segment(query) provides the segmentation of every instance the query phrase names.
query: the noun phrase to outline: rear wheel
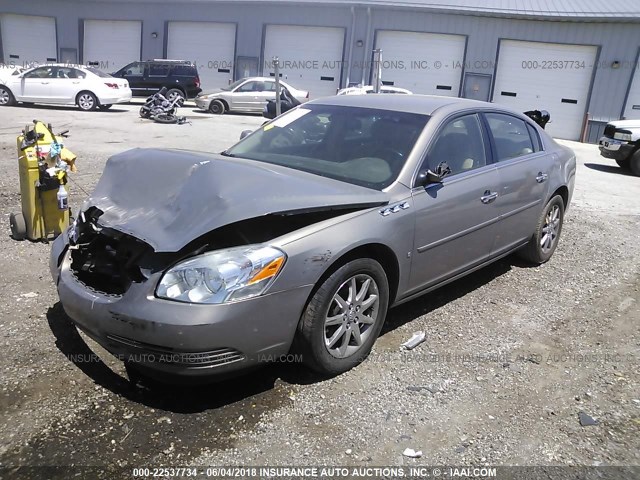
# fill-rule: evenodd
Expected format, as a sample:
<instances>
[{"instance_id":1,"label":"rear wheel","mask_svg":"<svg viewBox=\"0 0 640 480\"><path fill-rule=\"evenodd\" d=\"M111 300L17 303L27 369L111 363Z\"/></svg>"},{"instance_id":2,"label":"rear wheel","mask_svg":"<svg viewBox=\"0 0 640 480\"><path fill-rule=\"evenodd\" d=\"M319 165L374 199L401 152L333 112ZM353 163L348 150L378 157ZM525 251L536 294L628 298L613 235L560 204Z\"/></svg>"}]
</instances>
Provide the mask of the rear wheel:
<instances>
[{"instance_id":1,"label":"rear wheel","mask_svg":"<svg viewBox=\"0 0 640 480\"><path fill-rule=\"evenodd\" d=\"M103 104L105 105L100 105L99 108L101 110L107 110L111 108L112 106L112 104Z\"/></svg>"},{"instance_id":2,"label":"rear wheel","mask_svg":"<svg viewBox=\"0 0 640 480\"><path fill-rule=\"evenodd\" d=\"M86 91L78 94L77 99L77 104L80 109L84 111L90 111L95 110L98 106L98 101L95 95L90 92Z\"/></svg>"},{"instance_id":3,"label":"rear wheel","mask_svg":"<svg viewBox=\"0 0 640 480\"><path fill-rule=\"evenodd\" d=\"M0 86L0 106L9 106L14 104L15 103L15 99L12 93L8 88L4 86Z\"/></svg>"},{"instance_id":4,"label":"rear wheel","mask_svg":"<svg viewBox=\"0 0 640 480\"><path fill-rule=\"evenodd\" d=\"M640 150L637 150L629 160L629 166L633 174L637 176L640 176Z\"/></svg>"},{"instance_id":5,"label":"rear wheel","mask_svg":"<svg viewBox=\"0 0 640 480\"><path fill-rule=\"evenodd\" d=\"M321 284L307 305L299 324L296 339L295 348L302 353L304 362L311 368L323 374L334 375L347 371L362 362L368 356L384 322L389 302L389 290L387 277L381 265L376 260L364 258L351 261L339 268Z\"/></svg>"},{"instance_id":6,"label":"rear wheel","mask_svg":"<svg viewBox=\"0 0 640 480\"><path fill-rule=\"evenodd\" d=\"M14 214L13 212L10 216L10 223L11 235L13 239L18 240L23 240L27 237L26 224L25 219L23 213Z\"/></svg>"},{"instance_id":7,"label":"rear wheel","mask_svg":"<svg viewBox=\"0 0 640 480\"><path fill-rule=\"evenodd\" d=\"M530 263L538 265L547 262L553 254L558 244L563 224L565 208L563 198L559 195L555 195L548 203L539 218L535 232L527 245L518 252L521 257Z\"/></svg>"},{"instance_id":8,"label":"rear wheel","mask_svg":"<svg viewBox=\"0 0 640 480\"><path fill-rule=\"evenodd\" d=\"M209 108L210 113L218 115L226 113L225 112L225 106L223 102L219 100L213 100L210 105Z\"/></svg>"}]
</instances>

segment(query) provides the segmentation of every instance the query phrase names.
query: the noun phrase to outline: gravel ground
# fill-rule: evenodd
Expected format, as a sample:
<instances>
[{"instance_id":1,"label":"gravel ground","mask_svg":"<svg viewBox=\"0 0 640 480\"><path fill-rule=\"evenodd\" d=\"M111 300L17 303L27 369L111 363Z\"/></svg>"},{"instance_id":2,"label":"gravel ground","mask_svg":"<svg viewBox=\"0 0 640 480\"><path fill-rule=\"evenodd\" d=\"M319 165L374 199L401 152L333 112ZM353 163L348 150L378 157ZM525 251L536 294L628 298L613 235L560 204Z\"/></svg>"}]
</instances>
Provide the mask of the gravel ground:
<instances>
[{"instance_id":1,"label":"gravel ground","mask_svg":"<svg viewBox=\"0 0 640 480\"><path fill-rule=\"evenodd\" d=\"M151 389L130 383L121 365L75 329L61 309L47 269L48 244L14 241L9 238L8 213L19 210L15 138L21 126L36 117L72 131L66 145L77 154L79 171L70 187L72 206L76 208L95 183L108 156L135 145L220 150L232 144L242 130L260 125L262 118L249 116L212 117L184 108L193 125L161 126L138 120L134 105L94 114L63 108L1 108L0 126L0 208L6 231L0 238L0 468L0 478L69 478L65 471L16 471L17 466L78 465L110 466L102 478L130 478L130 467L168 465L640 465L640 256L636 253L640 229L640 182L599 157L595 146L567 142L578 153L579 167L574 205L568 212L559 248L550 263L531 269L512 256L415 301L392 310L371 357L359 367L334 379L321 380L295 364L276 365L233 380L201 388L169 387ZM419 329L427 332L426 342L408 353L398 346ZM424 452L418 460L401 454L407 447ZM581 426L580 411L597 421L595 425Z\"/></svg>"}]
</instances>

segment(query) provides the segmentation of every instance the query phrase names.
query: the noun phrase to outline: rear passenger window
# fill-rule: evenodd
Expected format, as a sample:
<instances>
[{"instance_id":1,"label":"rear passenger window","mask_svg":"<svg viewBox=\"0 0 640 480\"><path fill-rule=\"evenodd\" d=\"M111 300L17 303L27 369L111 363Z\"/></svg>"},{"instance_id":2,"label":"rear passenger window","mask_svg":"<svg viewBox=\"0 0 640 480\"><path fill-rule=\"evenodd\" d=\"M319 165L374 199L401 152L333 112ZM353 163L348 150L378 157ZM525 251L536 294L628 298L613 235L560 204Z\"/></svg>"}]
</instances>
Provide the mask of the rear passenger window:
<instances>
[{"instance_id":1,"label":"rear passenger window","mask_svg":"<svg viewBox=\"0 0 640 480\"><path fill-rule=\"evenodd\" d=\"M495 145L496 149L496 161L504 161L533 153L535 150L526 122L510 115L493 113L486 114L486 116Z\"/></svg>"},{"instance_id":2,"label":"rear passenger window","mask_svg":"<svg viewBox=\"0 0 640 480\"><path fill-rule=\"evenodd\" d=\"M170 68L170 66L166 64L151 64L149 67L149 75L152 76L168 76Z\"/></svg>"},{"instance_id":3,"label":"rear passenger window","mask_svg":"<svg viewBox=\"0 0 640 480\"><path fill-rule=\"evenodd\" d=\"M479 119L476 113L456 118L448 123L438 135L427 156L428 168L434 171L440 163L445 162L450 167L452 175L458 173L481 167L486 165L486 159L483 138Z\"/></svg>"}]
</instances>

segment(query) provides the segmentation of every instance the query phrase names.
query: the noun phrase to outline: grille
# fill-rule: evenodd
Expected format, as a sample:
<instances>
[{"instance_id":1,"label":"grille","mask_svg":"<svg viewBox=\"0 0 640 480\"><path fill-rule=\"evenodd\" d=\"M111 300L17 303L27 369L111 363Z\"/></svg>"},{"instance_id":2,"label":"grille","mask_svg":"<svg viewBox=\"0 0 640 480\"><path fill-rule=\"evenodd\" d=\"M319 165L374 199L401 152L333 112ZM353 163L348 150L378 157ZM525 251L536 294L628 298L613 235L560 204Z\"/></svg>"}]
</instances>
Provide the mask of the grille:
<instances>
[{"instance_id":1,"label":"grille","mask_svg":"<svg viewBox=\"0 0 640 480\"><path fill-rule=\"evenodd\" d=\"M604 136L611 138L614 138L615 130L616 132L616 127L610 124L607 124L605 127L604 132Z\"/></svg>"},{"instance_id":2,"label":"grille","mask_svg":"<svg viewBox=\"0 0 640 480\"><path fill-rule=\"evenodd\" d=\"M179 366L196 367L216 367L238 362L245 360L245 356L236 349L226 347L202 352L187 352L149 344L116 335L107 335L107 339L112 342L121 346L129 347L132 351L135 360L168 364Z\"/></svg>"}]
</instances>

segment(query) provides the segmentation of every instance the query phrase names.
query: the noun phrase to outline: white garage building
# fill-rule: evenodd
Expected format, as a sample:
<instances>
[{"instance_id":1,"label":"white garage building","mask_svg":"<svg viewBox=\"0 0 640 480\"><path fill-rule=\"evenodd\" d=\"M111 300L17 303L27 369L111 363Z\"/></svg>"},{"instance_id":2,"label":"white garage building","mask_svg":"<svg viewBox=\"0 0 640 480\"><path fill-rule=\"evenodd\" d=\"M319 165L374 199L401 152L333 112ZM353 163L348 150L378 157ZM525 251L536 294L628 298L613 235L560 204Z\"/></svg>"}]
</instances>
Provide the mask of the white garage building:
<instances>
[{"instance_id":1,"label":"white garage building","mask_svg":"<svg viewBox=\"0 0 640 480\"><path fill-rule=\"evenodd\" d=\"M473 98L508 105L520 110L547 109L552 115L548 130L558 138L596 140L609 120L624 118L640 118L640 75L637 68L640 49L640 1L560 0L546 3L535 0L443 0L435 3L424 0L233 0L34 0L27 2L0 0L0 60L8 65L64 61L90 64L111 72L130 62L154 58L187 59L197 64L203 89L222 87L246 75L274 75L271 59L280 58L282 78L300 89L309 90L312 98L334 94L338 88L372 82L372 49L382 50L382 82L421 93Z\"/></svg>"}]
</instances>

